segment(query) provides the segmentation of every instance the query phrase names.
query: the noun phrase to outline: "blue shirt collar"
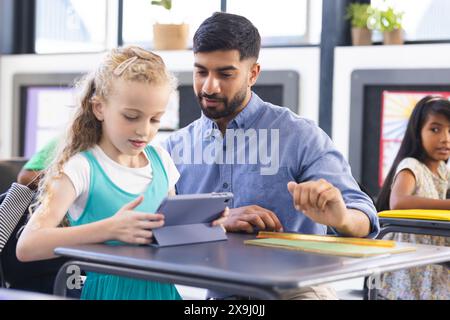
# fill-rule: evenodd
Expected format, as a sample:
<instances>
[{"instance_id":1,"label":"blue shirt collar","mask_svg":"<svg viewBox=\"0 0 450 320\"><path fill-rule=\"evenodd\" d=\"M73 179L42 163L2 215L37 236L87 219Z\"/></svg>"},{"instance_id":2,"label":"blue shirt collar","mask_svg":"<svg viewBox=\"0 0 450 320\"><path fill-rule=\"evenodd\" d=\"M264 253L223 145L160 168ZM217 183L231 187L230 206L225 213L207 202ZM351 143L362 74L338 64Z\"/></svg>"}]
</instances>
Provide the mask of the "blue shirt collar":
<instances>
[{"instance_id":1,"label":"blue shirt collar","mask_svg":"<svg viewBox=\"0 0 450 320\"><path fill-rule=\"evenodd\" d=\"M263 110L260 106L264 103L253 91L251 97L246 107L229 123L228 128L241 129L248 129L258 117ZM204 131L208 131L212 132L215 128L218 130L218 126L214 121L207 117L202 113L201 118L202 128ZM206 136L203 138L207 138Z\"/></svg>"}]
</instances>

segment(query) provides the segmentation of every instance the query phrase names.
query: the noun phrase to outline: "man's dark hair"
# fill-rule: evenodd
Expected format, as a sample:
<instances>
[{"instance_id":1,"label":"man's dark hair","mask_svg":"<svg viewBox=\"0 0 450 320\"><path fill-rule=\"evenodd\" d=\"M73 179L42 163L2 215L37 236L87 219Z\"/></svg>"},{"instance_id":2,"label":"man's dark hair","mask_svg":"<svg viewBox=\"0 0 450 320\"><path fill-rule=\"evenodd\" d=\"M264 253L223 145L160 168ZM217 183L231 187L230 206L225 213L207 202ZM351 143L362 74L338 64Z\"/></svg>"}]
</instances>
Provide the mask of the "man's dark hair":
<instances>
[{"instance_id":1,"label":"man's dark hair","mask_svg":"<svg viewBox=\"0 0 450 320\"><path fill-rule=\"evenodd\" d=\"M226 13L216 12L202 23L196 32L193 39L193 49L194 53L203 52L210 52L218 50L238 50L240 54L240 60L253 57L258 59L261 43L261 39L258 30L249 20L242 16Z\"/></svg>"}]
</instances>

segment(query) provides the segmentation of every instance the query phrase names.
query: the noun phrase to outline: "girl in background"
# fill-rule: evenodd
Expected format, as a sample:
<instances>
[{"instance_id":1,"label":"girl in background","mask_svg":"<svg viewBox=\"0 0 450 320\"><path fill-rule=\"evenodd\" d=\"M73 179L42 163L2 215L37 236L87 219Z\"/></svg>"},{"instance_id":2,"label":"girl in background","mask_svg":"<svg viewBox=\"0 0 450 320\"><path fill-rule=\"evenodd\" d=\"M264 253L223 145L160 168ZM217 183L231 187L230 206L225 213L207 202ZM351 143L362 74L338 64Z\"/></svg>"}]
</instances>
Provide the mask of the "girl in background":
<instances>
[{"instance_id":1,"label":"girl in background","mask_svg":"<svg viewBox=\"0 0 450 320\"><path fill-rule=\"evenodd\" d=\"M449 180L450 174L447 168L446 163L450 156L450 101L440 97L426 96L417 103L408 122L407 129L398 153L386 178L377 202L377 211L405 209L439 209L450 210L450 200L446 200L449 187ZM383 287L379 294L386 299L450 299L450 285L448 268L442 265L431 265L424 267L420 267L384 274L382 283ZM438 236L395 233L386 235L385 239L391 239L397 241L444 246L450 245L449 238Z\"/></svg>"}]
</instances>

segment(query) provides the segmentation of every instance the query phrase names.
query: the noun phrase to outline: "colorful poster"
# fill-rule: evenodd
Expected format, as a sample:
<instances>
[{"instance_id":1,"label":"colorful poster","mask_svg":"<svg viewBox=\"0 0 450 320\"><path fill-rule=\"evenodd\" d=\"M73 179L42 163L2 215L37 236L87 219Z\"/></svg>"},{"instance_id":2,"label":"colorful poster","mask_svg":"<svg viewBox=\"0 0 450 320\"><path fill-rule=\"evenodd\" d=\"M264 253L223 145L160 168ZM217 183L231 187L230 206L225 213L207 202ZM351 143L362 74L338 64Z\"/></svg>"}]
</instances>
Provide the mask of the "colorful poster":
<instances>
[{"instance_id":1,"label":"colorful poster","mask_svg":"<svg viewBox=\"0 0 450 320\"><path fill-rule=\"evenodd\" d=\"M382 102L382 108L380 134L379 175L379 185L381 187L390 169L399 149L406 130L408 121L414 107L419 100L428 95L438 95L450 99L450 92L425 92L411 91L407 92L393 91L383 91Z\"/></svg>"}]
</instances>

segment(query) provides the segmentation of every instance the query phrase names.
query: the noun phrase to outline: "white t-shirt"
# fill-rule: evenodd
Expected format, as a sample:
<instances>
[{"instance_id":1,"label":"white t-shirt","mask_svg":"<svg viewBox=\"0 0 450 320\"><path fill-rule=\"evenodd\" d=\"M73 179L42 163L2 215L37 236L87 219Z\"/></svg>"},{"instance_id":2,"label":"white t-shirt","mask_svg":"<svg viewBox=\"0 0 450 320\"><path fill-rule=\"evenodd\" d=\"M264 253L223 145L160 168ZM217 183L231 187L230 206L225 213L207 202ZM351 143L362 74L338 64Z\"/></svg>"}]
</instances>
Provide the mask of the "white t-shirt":
<instances>
[{"instance_id":1,"label":"white t-shirt","mask_svg":"<svg viewBox=\"0 0 450 320\"><path fill-rule=\"evenodd\" d=\"M411 195L433 199L446 199L447 191L450 187L450 173L444 161L440 161L437 172L437 175L431 172L429 168L422 162L412 157L406 157L398 164L392 186L400 171L407 169L413 173L415 177L416 182L414 193Z\"/></svg>"},{"instance_id":2,"label":"white t-shirt","mask_svg":"<svg viewBox=\"0 0 450 320\"><path fill-rule=\"evenodd\" d=\"M152 181L153 177L152 168L150 162L145 167L139 168L130 168L122 165L116 162L107 156L98 145L90 150L95 158L111 181L121 189L129 193L139 194L145 191L147 187ZM76 195L76 199L68 211L72 219L76 220L80 217L84 210L88 199L90 182L90 166L88 161L85 156L81 154L77 154L70 159L64 166L63 171L70 179L74 187ZM158 154L166 171L168 178L169 190L174 189L176 183L179 179L180 175L173 161L167 151L161 147L157 146L154 147ZM144 151L145 156L148 158Z\"/></svg>"}]
</instances>

